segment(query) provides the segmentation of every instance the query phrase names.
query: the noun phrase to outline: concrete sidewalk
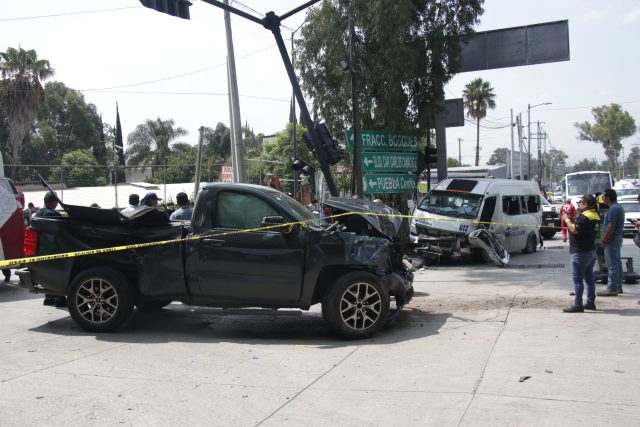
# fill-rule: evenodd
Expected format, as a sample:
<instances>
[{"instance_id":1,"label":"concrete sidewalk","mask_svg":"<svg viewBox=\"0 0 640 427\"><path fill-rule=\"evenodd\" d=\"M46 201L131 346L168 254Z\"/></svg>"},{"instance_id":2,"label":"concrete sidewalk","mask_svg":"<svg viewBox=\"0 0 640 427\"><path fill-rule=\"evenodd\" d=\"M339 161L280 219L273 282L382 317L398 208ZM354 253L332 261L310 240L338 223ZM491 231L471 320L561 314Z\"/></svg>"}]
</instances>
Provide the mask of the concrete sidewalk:
<instances>
[{"instance_id":1,"label":"concrete sidewalk","mask_svg":"<svg viewBox=\"0 0 640 427\"><path fill-rule=\"evenodd\" d=\"M81 332L64 310L41 306L42 300L14 287L0 285L0 410L2 426L81 424L175 425L428 425L449 426L502 425L637 425L640 421L640 321L640 285L626 285L623 296L597 299L598 311L574 314L560 312L572 302L568 248L557 239L547 243L550 247L532 255L514 255L507 269L491 265L450 263L416 273L416 297L393 324L372 340L351 342L334 339L327 331L316 306L309 314L287 309L270 316L258 311L237 316L222 310L190 307L175 303L158 313L136 315L130 325L118 333L97 335ZM622 254L636 257L636 269L640 270L639 250L626 238Z\"/></svg>"}]
</instances>

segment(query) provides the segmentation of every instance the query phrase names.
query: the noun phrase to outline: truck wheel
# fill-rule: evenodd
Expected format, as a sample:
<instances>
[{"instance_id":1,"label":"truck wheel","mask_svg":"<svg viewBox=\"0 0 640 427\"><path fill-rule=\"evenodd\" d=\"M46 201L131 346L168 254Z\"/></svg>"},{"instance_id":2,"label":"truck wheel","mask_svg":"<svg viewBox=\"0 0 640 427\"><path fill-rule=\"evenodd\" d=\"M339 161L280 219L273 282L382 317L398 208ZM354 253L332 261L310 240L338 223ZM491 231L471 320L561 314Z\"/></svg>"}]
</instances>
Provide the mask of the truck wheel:
<instances>
[{"instance_id":1,"label":"truck wheel","mask_svg":"<svg viewBox=\"0 0 640 427\"><path fill-rule=\"evenodd\" d=\"M390 298L388 293L375 275L365 272L353 272L340 277L324 295L322 303L322 309L323 317L331 331L347 339L358 339L367 338L373 335L382 327L388 316L390 305Z\"/></svg>"},{"instance_id":2,"label":"truck wheel","mask_svg":"<svg viewBox=\"0 0 640 427\"><path fill-rule=\"evenodd\" d=\"M550 239L554 237L556 233L555 231L553 232L541 233L542 237L545 239Z\"/></svg>"},{"instance_id":3,"label":"truck wheel","mask_svg":"<svg viewBox=\"0 0 640 427\"><path fill-rule=\"evenodd\" d=\"M537 240L535 236L535 234L530 234L527 240L527 243L525 247L522 252L526 254L530 254L536 252L537 244Z\"/></svg>"},{"instance_id":4,"label":"truck wheel","mask_svg":"<svg viewBox=\"0 0 640 427\"><path fill-rule=\"evenodd\" d=\"M134 307L134 292L128 280L119 272L111 268L99 267L86 270L75 277L68 292L68 306L71 316L80 327L90 332L114 332L131 317Z\"/></svg>"}]
</instances>

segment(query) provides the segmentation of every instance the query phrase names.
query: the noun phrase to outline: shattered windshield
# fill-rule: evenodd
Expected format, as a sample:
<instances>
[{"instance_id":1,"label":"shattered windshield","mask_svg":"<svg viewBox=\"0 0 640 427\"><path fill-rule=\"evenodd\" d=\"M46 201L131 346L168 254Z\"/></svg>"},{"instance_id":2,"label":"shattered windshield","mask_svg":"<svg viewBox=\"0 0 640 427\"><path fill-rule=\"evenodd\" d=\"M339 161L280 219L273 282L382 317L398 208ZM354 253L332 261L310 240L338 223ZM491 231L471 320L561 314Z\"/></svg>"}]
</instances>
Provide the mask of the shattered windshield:
<instances>
[{"instance_id":1,"label":"shattered windshield","mask_svg":"<svg viewBox=\"0 0 640 427\"><path fill-rule=\"evenodd\" d=\"M463 192L433 191L426 195L418 207L420 210L436 214L452 217L475 219L478 215L483 196L475 194Z\"/></svg>"},{"instance_id":2,"label":"shattered windshield","mask_svg":"<svg viewBox=\"0 0 640 427\"><path fill-rule=\"evenodd\" d=\"M298 220L303 221L309 226L313 228L321 228L323 229L329 226L329 223L310 211L295 200L284 193L278 193L273 196L296 214Z\"/></svg>"}]
</instances>

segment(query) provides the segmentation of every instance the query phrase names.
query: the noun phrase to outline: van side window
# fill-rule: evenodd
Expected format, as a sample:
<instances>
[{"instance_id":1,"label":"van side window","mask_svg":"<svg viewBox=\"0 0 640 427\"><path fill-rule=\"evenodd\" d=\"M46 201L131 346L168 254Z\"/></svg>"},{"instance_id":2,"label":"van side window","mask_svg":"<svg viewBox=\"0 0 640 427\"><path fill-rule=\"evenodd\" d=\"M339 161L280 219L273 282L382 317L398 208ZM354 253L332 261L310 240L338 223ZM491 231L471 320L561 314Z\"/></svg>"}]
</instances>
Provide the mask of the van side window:
<instances>
[{"instance_id":1,"label":"van side window","mask_svg":"<svg viewBox=\"0 0 640 427\"><path fill-rule=\"evenodd\" d=\"M539 211L540 207L540 197L536 195L531 195L533 196L528 196L527 203L527 209L529 213L535 213Z\"/></svg>"},{"instance_id":2,"label":"van side window","mask_svg":"<svg viewBox=\"0 0 640 427\"><path fill-rule=\"evenodd\" d=\"M502 201L503 213L507 215L520 215L521 213L520 205L520 201L518 196L503 196Z\"/></svg>"}]
</instances>

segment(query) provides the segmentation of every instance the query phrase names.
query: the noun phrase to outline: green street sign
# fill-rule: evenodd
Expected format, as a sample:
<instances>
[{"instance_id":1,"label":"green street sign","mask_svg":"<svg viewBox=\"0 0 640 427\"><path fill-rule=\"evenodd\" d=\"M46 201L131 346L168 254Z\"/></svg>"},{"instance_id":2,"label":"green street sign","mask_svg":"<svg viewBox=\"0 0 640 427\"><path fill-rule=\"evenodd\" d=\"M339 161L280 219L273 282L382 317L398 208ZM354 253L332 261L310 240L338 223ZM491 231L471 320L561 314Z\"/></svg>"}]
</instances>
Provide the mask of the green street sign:
<instances>
[{"instance_id":1,"label":"green street sign","mask_svg":"<svg viewBox=\"0 0 640 427\"><path fill-rule=\"evenodd\" d=\"M363 183L364 194L400 193L413 192L416 187L416 175L410 174L364 174Z\"/></svg>"},{"instance_id":2,"label":"green street sign","mask_svg":"<svg viewBox=\"0 0 640 427\"><path fill-rule=\"evenodd\" d=\"M416 136L400 134L393 132L383 131L361 130L361 149L365 151L379 150L380 151L417 151L419 144L419 138ZM345 135L349 148L353 150L353 130L346 130Z\"/></svg>"},{"instance_id":3,"label":"green street sign","mask_svg":"<svg viewBox=\"0 0 640 427\"><path fill-rule=\"evenodd\" d=\"M417 170L417 153L376 152L362 152L362 159L363 171L368 172L409 172Z\"/></svg>"}]
</instances>

